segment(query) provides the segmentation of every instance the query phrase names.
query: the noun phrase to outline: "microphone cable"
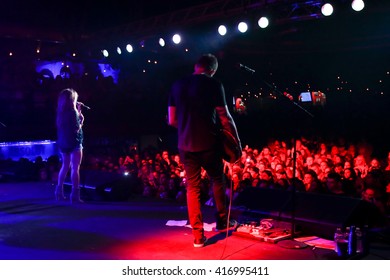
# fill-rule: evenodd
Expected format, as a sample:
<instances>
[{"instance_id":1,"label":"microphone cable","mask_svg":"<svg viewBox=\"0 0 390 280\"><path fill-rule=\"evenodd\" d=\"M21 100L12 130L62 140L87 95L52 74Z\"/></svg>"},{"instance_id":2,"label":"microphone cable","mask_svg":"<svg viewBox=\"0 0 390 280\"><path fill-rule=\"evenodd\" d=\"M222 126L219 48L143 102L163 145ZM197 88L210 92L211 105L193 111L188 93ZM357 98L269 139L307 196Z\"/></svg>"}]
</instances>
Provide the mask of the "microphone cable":
<instances>
[{"instance_id":1,"label":"microphone cable","mask_svg":"<svg viewBox=\"0 0 390 280\"><path fill-rule=\"evenodd\" d=\"M229 229L231 212L233 196L233 182L230 178L230 189L229 200L227 216L226 227L226 233L224 245L223 250L221 254L220 260L221 260L225 259L223 258L227 245L229 234ZM237 160L234 164L238 162L240 160Z\"/></svg>"}]
</instances>

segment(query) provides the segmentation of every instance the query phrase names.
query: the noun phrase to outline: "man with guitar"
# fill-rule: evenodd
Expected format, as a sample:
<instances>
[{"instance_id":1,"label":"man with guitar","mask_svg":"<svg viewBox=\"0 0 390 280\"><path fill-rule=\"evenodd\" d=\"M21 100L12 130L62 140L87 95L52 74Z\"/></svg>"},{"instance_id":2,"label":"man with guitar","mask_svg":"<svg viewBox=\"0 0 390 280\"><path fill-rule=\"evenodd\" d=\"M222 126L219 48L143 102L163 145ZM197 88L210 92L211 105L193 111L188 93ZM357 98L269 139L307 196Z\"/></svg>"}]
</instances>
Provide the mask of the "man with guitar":
<instances>
[{"instance_id":1,"label":"man with guitar","mask_svg":"<svg viewBox=\"0 0 390 280\"><path fill-rule=\"evenodd\" d=\"M184 77L174 83L168 101L168 124L178 129L178 149L187 175L187 203L189 219L194 238L194 248L203 247L207 240L204 234L201 206L201 167L205 169L210 178L216 209L216 230L227 230L238 224L228 218L225 191L226 187L225 177L223 171L223 154L221 148L222 144L219 135L221 129L234 138L233 142L237 143L237 148L241 153L241 146L236 126L227 106L223 84L213 77L218 67L218 60L213 54L205 54L200 57L195 65L193 74Z\"/></svg>"}]
</instances>

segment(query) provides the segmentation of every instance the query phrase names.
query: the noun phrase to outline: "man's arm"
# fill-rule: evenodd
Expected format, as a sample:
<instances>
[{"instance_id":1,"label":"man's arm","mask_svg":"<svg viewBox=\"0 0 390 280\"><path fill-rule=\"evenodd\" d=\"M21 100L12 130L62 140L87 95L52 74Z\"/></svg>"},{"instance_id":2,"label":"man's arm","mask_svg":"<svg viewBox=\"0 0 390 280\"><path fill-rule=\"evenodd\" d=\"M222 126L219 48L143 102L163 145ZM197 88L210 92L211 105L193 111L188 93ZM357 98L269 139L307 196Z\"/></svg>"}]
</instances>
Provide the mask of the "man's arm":
<instances>
[{"instance_id":1,"label":"man's arm","mask_svg":"<svg viewBox=\"0 0 390 280\"><path fill-rule=\"evenodd\" d=\"M176 111L176 107L174 106L169 106L168 109L168 123L169 125L174 127L177 128L178 124Z\"/></svg>"},{"instance_id":2,"label":"man's arm","mask_svg":"<svg viewBox=\"0 0 390 280\"><path fill-rule=\"evenodd\" d=\"M226 105L224 106L220 106L216 107L216 111L221 123L222 127L223 128L230 132L237 140L241 148L241 143L237 130L235 123Z\"/></svg>"}]
</instances>

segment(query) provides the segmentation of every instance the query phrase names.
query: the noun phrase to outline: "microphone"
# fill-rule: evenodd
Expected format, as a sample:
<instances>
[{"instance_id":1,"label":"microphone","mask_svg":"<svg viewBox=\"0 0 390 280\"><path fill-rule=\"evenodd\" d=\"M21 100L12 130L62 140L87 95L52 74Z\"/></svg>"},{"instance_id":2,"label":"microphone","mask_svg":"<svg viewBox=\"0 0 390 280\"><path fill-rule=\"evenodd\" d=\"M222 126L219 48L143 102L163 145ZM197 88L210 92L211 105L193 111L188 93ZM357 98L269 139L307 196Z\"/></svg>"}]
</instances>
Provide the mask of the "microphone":
<instances>
[{"instance_id":1,"label":"microphone","mask_svg":"<svg viewBox=\"0 0 390 280\"><path fill-rule=\"evenodd\" d=\"M85 108L85 109L90 110L91 108L83 103L81 102L77 102L77 106L78 105Z\"/></svg>"},{"instance_id":2,"label":"microphone","mask_svg":"<svg viewBox=\"0 0 390 280\"><path fill-rule=\"evenodd\" d=\"M252 74L255 73L255 70L248 67L247 66L240 63L238 63L237 66L239 69L252 73Z\"/></svg>"}]
</instances>

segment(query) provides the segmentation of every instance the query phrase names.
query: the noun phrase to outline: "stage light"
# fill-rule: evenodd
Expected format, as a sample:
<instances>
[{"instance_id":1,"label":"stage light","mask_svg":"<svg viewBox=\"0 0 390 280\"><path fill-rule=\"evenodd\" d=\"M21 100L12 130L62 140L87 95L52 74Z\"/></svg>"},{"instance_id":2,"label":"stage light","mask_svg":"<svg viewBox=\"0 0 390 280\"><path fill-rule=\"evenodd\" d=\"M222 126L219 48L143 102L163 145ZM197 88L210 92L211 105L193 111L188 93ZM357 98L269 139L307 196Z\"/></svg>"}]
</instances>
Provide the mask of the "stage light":
<instances>
[{"instance_id":1,"label":"stage light","mask_svg":"<svg viewBox=\"0 0 390 280\"><path fill-rule=\"evenodd\" d=\"M36 49L36 53L39 54L41 50L41 42L39 41L37 46Z\"/></svg>"},{"instance_id":2,"label":"stage light","mask_svg":"<svg viewBox=\"0 0 390 280\"><path fill-rule=\"evenodd\" d=\"M365 5L363 0L353 0L351 5L353 10L357 11L358 12L364 9Z\"/></svg>"},{"instance_id":3,"label":"stage light","mask_svg":"<svg viewBox=\"0 0 390 280\"><path fill-rule=\"evenodd\" d=\"M269 23L269 21L267 17L261 17L258 21L258 23L259 27L264 28L268 27Z\"/></svg>"},{"instance_id":4,"label":"stage light","mask_svg":"<svg viewBox=\"0 0 390 280\"><path fill-rule=\"evenodd\" d=\"M165 45L165 40L162 38L160 38L159 41L159 45L162 47L166 46Z\"/></svg>"},{"instance_id":5,"label":"stage light","mask_svg":"<svg viewBox=\"0 0 390 280\"><path fill-rule=\"evenodd\" d=\"M227 30L226 26L222 25L221 24L218 28L218 33L222 36L226 35L227 31Z\"/></svg>"},{"instance_id":6,"label":"stage light","mask_svg":"<svg viewBox=\"0 0 390 280\"><path fill-rule=\"evenodd\" d=\"M248 29L248 27L247 23L243 22L240 22L238 25L238 29L241 33L245 33Z\"/></svg>"},{"instance_id":7,"label":"stage light","mask_svg":"<svg viewBox=\"0 0 390 280\"><path fill-rule=\"evenodd\" d=\"M181 36L179 34L175 34L174 36L173 34L172 40L175 44L179 44L181 41Z\"/></svg>"},{"instance_id":8,"label":"stage light","mask_svg":"<svg viewBox=\"0 0 390 280\"><path fill-rule=\"evenodd\" d=\"M117 52L119 55L123 52L122 51L120 47L117 47Z\"/></svg>"},{"instance_id":9,"label":"stage light","mask_svg":"<svg viewBox=\"0 0 390 280\"><path fill-rule=\"evenodd\" d=\"M133 48L131 44L127 44L126 49L128 53L132 53L133 52Z\"/></svg>"},{"instance_id":10,"label":"stage light","mask_svg":"<svg viewBox=\"0 0 390 280\"><path fill-rule=\"evenodd\" d=\"M324 16L328 16L332 15L333 11L333 6L329 3L324 4L321 8L321 11Z\"/></svg>"},{"instance_id":11,"label":"stage light","mask_svg":"<svg viewBox=\"0 0 390 280\"><path fill-rule=\"evenodd\" d=\"M109 55L108 51L104 49L103 51L102 49L102 53L104 57L108 57Z\"/></svg>"}]
</instances>

